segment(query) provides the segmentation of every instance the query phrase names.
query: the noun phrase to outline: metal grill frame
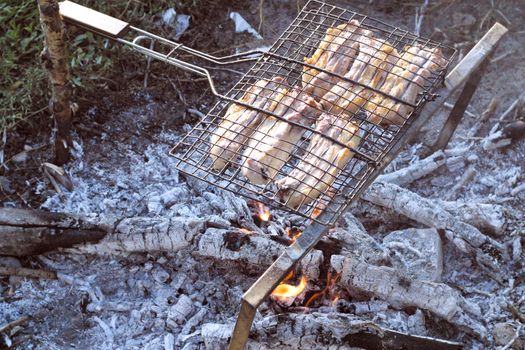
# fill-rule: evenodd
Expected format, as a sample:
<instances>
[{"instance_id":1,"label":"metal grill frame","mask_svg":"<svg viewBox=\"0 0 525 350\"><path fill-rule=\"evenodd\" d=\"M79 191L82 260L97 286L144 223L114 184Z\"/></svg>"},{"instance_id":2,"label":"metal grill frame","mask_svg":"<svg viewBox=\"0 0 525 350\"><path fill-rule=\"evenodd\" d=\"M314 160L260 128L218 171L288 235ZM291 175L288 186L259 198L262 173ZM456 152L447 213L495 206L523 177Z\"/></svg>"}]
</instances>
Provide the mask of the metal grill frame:
<instances>
[{"instance_id":1,"label":"metal grill frame","mask_svg":"<svg viewBox=\"0 0 525 350\"><path fill-rule=\"evenodd\" d=\"M443 81L448 66L455 56L455 50L428 39L419 37L406 31L360 14L315 0L311 0L305 6L268 52L264 53L226 96L217 94L220 99L209 112L169 153L178 160L175 165L182 173L195 177L210 184L246 197L302 216L324 225L332 225L347 208L368 181L378 172L394 145L400 141L425 104L436 97L432 94ZM310 204L293 209L275 199L276 191L267 191L272 178L265 186L253 185L239 173L242 163L234 164L241 157L242 150L234 156L233 166L218 172L212 171L208 158L209 138L218 127L224 115L233 102L248 109L264 113L266 118L273 117L277 121L284 121L296 127L305 128L307 136L318 133L314 128L284 119L282 115L277 115L269 110L238 101L256 81L263 78L269 79L276 76L282 76L290 80L290 72L296 72L295 81L300 81L304 67L312 68L335 77L340 81L363 86L390 99L413 108L402 124L387 129L359 119L356 112L353 120L360 123L360 130L364 123L377 134L370 131L365 132L364 138L357 149L349 149L356 154L343 169L339 169L339 173L326 192ZM358 20L363 28L370 30L379 38L387 40L389 44L401 49L405 46L421 45L426 48L440 48L446 58L446 64L442 70L426 79L424 88L414 104L409 103L378 89L370 88L365 84L303 62L303 57L308 57L317 49L320 40L324 38L327 29L348 22L353 19ZM382 147L376 153L362 151L368 137L378 136L383 143ZM298 146L292 156L299 150L305 159L306 146ZM337 140L323 136L341 147L348 147ZM285 172L279 169L276 176L284 176ZM319 207L323 211L322 215L315 214ZM309 141L303 139L300 144L307 145ZM330 198L325 194L328 190L332 190ZM199 161L194 160L195 155L199 155ZM373 140L371 145L378 145ZM255 126L251 132L257 131Z\"/></svg>"}]
</instances>

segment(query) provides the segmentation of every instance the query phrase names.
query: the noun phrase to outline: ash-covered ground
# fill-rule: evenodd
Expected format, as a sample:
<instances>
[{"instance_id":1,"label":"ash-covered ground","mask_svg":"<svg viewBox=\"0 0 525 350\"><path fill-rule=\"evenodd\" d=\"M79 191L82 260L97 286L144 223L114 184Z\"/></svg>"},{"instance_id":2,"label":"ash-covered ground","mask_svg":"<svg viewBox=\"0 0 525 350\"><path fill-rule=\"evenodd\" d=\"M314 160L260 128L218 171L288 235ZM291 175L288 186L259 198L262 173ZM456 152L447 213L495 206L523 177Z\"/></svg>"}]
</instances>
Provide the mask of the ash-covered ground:
<instances>
[{"instance_id":1,"label":"ash-covered ground","mask_svg":"<svg viewBox=\"0 0 525 350\"><path fill-rule=\"evenodd\" d=\"M464 342L466 349L500 348L517 336L509 348L520 349L524 343L525 285L522 247L525 242L524 209L525 205L524 175L525 141L516 140L506 147L486 149L487 136L502 124L524 117L524 110L519 106L501 123L499 117L525 89L523 50L525 43L523 18L525 7L517 1L475 6L467 1L430 4L437 7L424 18L421 33L467 50L493 20L508 21L511 29L493 56L495 62L489 66L464 119L448 148L446 163L428 176L405 187L430 199L502 205L506 224L500 233L486 233L505 246L509 255L496 274L489 274L443 236L443 269L437 279L459 291L474 311L470 327L457 327L425 311L413 308L392 308L382 300L368 301L341 287L337 296L349 302L373 305L375 311L359 314L362 318L395 330ZM0 347L23 349L191 349L214 348L218 336L207 334L214 324L232 324L235 320L241 296L266 267L200 255L196 239L178 252L107 254L90 254L74 249L21 260L23 266L59 271L63 277L57 281L5 278L0 281L0 326L24 316L32 317L28 323L11 330L0 339ZM247 207L242 200L179 174L168 152L197 119L188 109L206 112L212 104L205 82L188 82L189 76L170 76L175 85L164 79L160 64L153 66L148 90L135 85L128 90L102 97L83 110L80 118L89 128L78 129L74 136L75 148L74 159L66 168L75 188L60 197L43 177L30 178L32 202L50 211L85 214L103 221L142 217L145 224L150 220L180 218L207 220L234 228L243 227L235 217ZM257 29L259 18L258 0L241 5L225 7L215 23L229 29L225 46L236 46L247 40L250 47L265 46L273 41L297 13L296 5L277 1L263 1L262 41L247 33L234 34L227 11L237 11ZM396 259L410 259L410 252L401 252L391 240L390 232L425 225L364 201L356 201L351 210L375 240L390 256L390 265L396 265ZM397 3L354 3L355 10L413 30L416 7ZM389 168L389 173L419 161L422 141L440 127L438 120L425 128L429 131L415 144L408 146ZM270 301L263 306L255 321L280 313L284 323L289 313L305 313L304 300L298 300L293 308L281 308ZM288 217L284 212L272 211L276 226L301 225L301 219ZM216 76L223 92L240 76L230 72L218 71ZM302 344L273 343L260 336L260 348L299 348ZM316 303L313 309L328 312L339 311L328 296ZM493 97L498 99L498 106L482 124L478 120ZM308 285L312 291L323 288L326 275ZM454 188L467 171L474 173L461 188ZM24 206L17 198L4 201L4 206ZM270 233L269 224L260 224L263 233ZM347 347L340 343L329 345L334 349ZM435 274L431 264L422 266ZM249 225L258 225L246 217ZM265 250L252 254L265 255ZM325 348L320 341L316 348Z\"/></svg>"}]
</instances>

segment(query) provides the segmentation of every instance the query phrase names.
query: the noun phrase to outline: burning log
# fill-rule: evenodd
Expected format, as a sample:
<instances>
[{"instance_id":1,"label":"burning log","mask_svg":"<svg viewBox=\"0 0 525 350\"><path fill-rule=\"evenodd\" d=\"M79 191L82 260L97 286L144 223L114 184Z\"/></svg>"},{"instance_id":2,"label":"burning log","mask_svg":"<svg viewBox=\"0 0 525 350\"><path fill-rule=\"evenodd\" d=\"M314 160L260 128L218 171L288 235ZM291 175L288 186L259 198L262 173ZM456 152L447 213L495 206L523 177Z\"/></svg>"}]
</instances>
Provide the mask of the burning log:
<instances>
[{"instance_id":1,"label":"burning log","mask_svg":"<svg viewBox=\"0 0 525 350\"><path fill-rule=\"evenodd\" d=\"M321 299L329 297L332 305L335 305L338 301L340 297L339 293L337 291L334 295L333 292L338 281L340 276L339 274L332 274L329 270L327 277L326 284L324 288L316 292L310 296L304 305L307 310L314 302Z\"/></svg>"},{"instance_id":2,"label":"burning log","mask_svg":"<svg viewBox=\"0 0 525 350\"><path fill-rule=\"evenodd\" d=\"M311 312L313 313L291 313L265 317L255 322L252 330L252 334L246 346L247 350L278 349L337 349L348 350L357 348L366 349L383 349L387 350L402 349L421 349L458 350L462 348L461 344L428 337L409 335L384 328L370 321L360 319L351 314L333 312L329 313ZM225 349L233 331L233 325L212 323L202 325L201 333L206 349L211 350Z\"/></svg>"},{"instance_id":3,"label":"burning log","mask_svg":"<svg viewBox=\"0 0 525 350\"><path fill-rule=\"evenodd\" d=\"M215 229L211 228L206 231L199 240L197 253L201 256L213 258L220 261L228 260L229 261L236 261L253 265L258 265L265 267L271 264L279 254L282 249L281 245L271 240L265 236L247 231L223 229Z\"/></svg>"},{"instance_id":4,"label":"burning log","mask_svg":"<svg viewBox=\"0 0 525 350\"><path fill-rule=\"evenodd\" d=\"M270 210L267 206L260 202L254 201L250 201L249 200L248 205L252 207L254 220L257 220L261 222L267 222L270 220L271 216Z\"/></svg>"},{"instance_id":5,"label":"burning log","mask_svg":"<svg viewBox=\"0 0 525 350\"><path fill-rule=\"evenodd\" d=\"M362 199L393 210L411 219L419 222L431 227L444 230L447 237L462 251L471 255L477 259L478 263L493 270L497 269L496 263L492 257L488 255L485 251L498 252L499 256L507 257L507 252L502 244L483 234L478 229L471 225L462 221L458 218L447 211L438 203L426 198L424 198L415 193L393 184L379 182L375 182L363 195Z\"/></svg>"},{"instance_id":6,"label":"burning log","mask_svg":"<svg viewBox=\"0 0 525 350\"><path fill-rule=\"evenodd\" d=\"M292 305L296 298L302 297L308 285L308 279L303 275L300 279L299 283L296 285L291 284L286 281L278 285L271 293L270 298L275 301L281 306L288 307Z\"/></svg>"},{"instance_id":7,"label":"burning log","mask_svg":"<svg viewBox=\"0 0 525 350\"><path fill-rule=\"evenodd\" d=\"M461 296L460 292L442 283L410 279L389 267L372 265L352 257L346 257L334 255L331 259L331 265L333 269L341 274L340 285L357 293L376 296L388 302L396 308L417 307L430 312L467 331L483 338L486 333L486 329L477 319L481 318L481 312L478 307L468 302Z\"/></svg>"},{"instance_id":8,"label":"burning log","mask_svg":"<svg viewBox=\"0 0 525 350\"><path fill-rule=\"evenodd\" d=\"M282 245L265 235L238 230L209 228L199 239L197 254L201 256L215 259L219 261L233 261L264 269L271 265L284 248ZM320 273L320 267L323 261L323 253L317 250L312 250L301 262L301 269L308 280L318 280Z\"/></svg>"}]
</instances>

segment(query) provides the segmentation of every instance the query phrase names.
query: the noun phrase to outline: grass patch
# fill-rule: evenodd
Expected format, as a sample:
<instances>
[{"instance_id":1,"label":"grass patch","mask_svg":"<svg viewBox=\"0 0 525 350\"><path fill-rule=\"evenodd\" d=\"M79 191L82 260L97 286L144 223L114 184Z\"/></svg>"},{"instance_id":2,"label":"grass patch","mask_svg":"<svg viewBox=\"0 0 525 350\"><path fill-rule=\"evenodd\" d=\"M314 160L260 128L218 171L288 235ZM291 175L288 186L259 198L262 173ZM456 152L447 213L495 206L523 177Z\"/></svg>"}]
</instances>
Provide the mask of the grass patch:
<instances>
[{"instance_id":1,"label":"grass patch","mask_svg":"<svg viewBox=\"0 0 525 350\"><path fill-rule=\"evenodd\" d=\"M40 29L38 13L35 1L15 1L10 0L0 3L0 44L1 49L0 66L0 129L11 128L19 122L36 113L35 109L42 109L47 103L48 93L46 77L46 73L39 65L39 55L42 49L42 34Z\"/></svg>"},{"instance_id":2,"label":"grass patch","mask_svg":"<svg viewBox=\"0 0 525 350\"><path fill-rule=\"evenodd\" d=\"M1 49L0 66L0 130L12 128L22 122L31 122L48 114L46 109L50 95L47 73L41 66L40 55L43 45L43 36L40 25L36 0L5 0L0 3L0 45ZM122 79L123 70L130 72L143 69L144 61L140 55L131 53L120 45L72 26L67 26L72 81L78 99L85 100L101 89L107 88L111 81ZM173 7L178 11L191 14L195 17L202 17L215 7L209 5L216 2L209 0L194 0L178 1L158 0L140 1L134 0L120 1L76 0L81 4L115 17L130 21L134 25L161 34L157 24L163 10Z\"/></svg>"}]
</instances>

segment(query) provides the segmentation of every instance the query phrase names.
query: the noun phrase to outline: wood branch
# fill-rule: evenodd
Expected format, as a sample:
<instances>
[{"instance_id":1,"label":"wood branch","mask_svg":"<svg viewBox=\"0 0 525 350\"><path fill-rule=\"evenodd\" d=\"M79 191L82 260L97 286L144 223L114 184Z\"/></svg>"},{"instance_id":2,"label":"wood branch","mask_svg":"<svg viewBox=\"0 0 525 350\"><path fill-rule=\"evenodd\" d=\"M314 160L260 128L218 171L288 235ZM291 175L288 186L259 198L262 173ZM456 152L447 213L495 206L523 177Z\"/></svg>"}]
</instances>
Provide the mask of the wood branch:
<instances>
[{"instance_id":1,"label":"wood branch","mask_svg":"<svg viewBox=\"0 0 525 350\"><path fill-rule=\"evenodd\" d=\"M431 148L433 150L444 149L446 148L460 123L469 104L482 78L484 72L489 64L490 59L497 45L497 42L490 50L486 52L476 68L469 74L461 91L455 102L453 107L435 142ZM451 73L447 78L446 84L451 80L447 79L451 77L453 78L458 76ZM478 59L480 57L475 55L469 57ZM467 59L472 52L469 52L465 61L469 62ZM478 46L477 44L472 51L476 50ZM463 62L454 68L460 67Z\"/></svg>"},{"instance_id":2,"label":"wood branch","mask_svg":"<svg viewBox=\"0 0 525 350\"><path fill-rule=\"evenodd\" d=\"M59 11L59 6L56 0L38 0L38 6L40 14L40 20L45 38L45 44L42 58L45 66L49 72L52 88L52 97L50 102L51 110L56 124L57 130L55 145L55 154L56 158L55 162L59 165L66 163L69 159L69 145L71 144L70 135L72 111L70 105L71 93L70 76L68 64L68 58L65 41L65 33L64 26Z\"/></svg>"},{"instance_id":3,"label":"wood branch","mask_svg":"<svg viewBox=\"0 0 525 350\"><path fill-rule=\"evenodd\" d=\"M376 296L388 302L396 308L416 307L429 311L466 331L481 337L485 337L486 329L478 320L481 316L481 310L476 306L466 301L459 292L446 284L410 279L389 267L383 266L375 266L351 257L346 257L335 255L331 259L331 267L341 275L339 283L351 291Z\"/></svg>"},{"instance_id":4,"label":"wood branch","mask_svg":"<svg viewBox=\"0 0 525 350\"><path fill-rule=\"evenodd\" d=\"M203 257L213 258L218 261L234 261L240 263L249 265L264 270L273 263L286 247L271 239L267 235L254 233L250 234L239 230L223 229L217 229L209 228L199 239L197 254ZM318 280L320 273L320 267L323 261L323 255L321 251L317 250L313 250L301 260L301 270L306 276L308 280Z\"/></svg>"},{"instance_id":5,"label":"wood branch","mask_svg":"<svg viewBox=\"0 0 525 350\"><path fill-rule=\"evenodd\" d=\"M31 319L29 316L24 316L3 326L0 326L0 333L5 333L11 330L11 329L21 325L25 323Z\"/></svg>"},{"instance_id":6,"label":"wood branch","mask_svg":"<svg viewBox=\"0 0 525 350\"><path fill-rule=\"evenodd\" d=\"M468 137L477 137L481 136L481 131L487 120L493 116L498 106L500 101L500 97L494 96L489 103L485 109L482 113L479 119L471 128L468 132ZM491 60L491 65L493 62Z\"/></svg>"},{"instance_id":7,"label":"wood branch","mask_svg":"<svg viewBox=\"0 0 525 350\"><path fill-rule=\"evenodd\" d=\"M18 256L19 257L39 254L59 248L71 247L74 245L89 242L96 242L103 238L106 234L112 230L112 223L95 223L84 217L70 214L55 213L37 210L31 210L8 208L0 208L0 255Z\"/></svg>"},{"instance_id":8,"label":"wood branch","mask_svg":"<svg viewBox=\"0 0 525 350\"><path fill-rule=\"evenodd\" d=\"M498 252L502 256L506 258L508 254L502 244L483 234L475 227L462 221L456 216L451 214L435 201L422 197L415 193L393 184L379 182L375 182L370 187L363 195L362 198L377 205L389 208L416 221L431 227L444 230L448 238L462 251L476 258L479 262L493 270L497 270L497 264L491 256L484 251Z\"/></svg>"},{"instance_id":9,"label":"wood branch","mask_svg":"<svg viewBox=\"0 0 525 350\"><path fill-rule=\"evenodd\" d=\"M477 68L488 54L495 48L502 37L508 30L508 29L499 23L495 23L493 26L478 42L461 61L458 65L456 65L448 75L445 81L446 88L452 89L460 85L469 77L471 72Z\"/></svg>"},{"instance_id":10,"label":"wood branch","mask_svg":"<svg viewBox=\"0 0 525 350\"><path fill-rule=\"evenodd\" d=\"M493 234L500 234L502 233L506 223L502 206L495 204L487 204L468 202L459 202L435 200L436 205L440 206L453 215L459 215L461 220L478 228ZM433 172L446 163L447 159L446 153L440 150L426 158L420 160L402 169L386 174L379 176L376 182L389 183L397 185L403 185L411 183ZM448 150L451 156L456 156L463 153L467 150Z\"/></svg>"},{"instance_id":11,"label":"wood branch","mask_svg":"<svg viewBox=\"0 0 525 350\"><path fill-rule=\"evenodd\" d=\"M6 208L0 208L0 225L5 226L33 227L44 226L48 226L53 228L72 229L99 230L101 229L107 231L111 230L113 224L112 220L107 220L100 222L101 220L97 218L96 221L87 217L73 214L49 212L48 211L28 209Z\"/></svg>"},{"instance_id":12,"label":"wood branch","mask_svg":"<svg viewBox=\"0 0 525 350\"><path fill-rule=\"evenodd\" d=\"M377 181L382 182L387 182L399 185L407 184L426 176L445 164L446 160L446 155L441 149L431 155L402 169L379 176Z\"/></svg>"}]
</instances>

